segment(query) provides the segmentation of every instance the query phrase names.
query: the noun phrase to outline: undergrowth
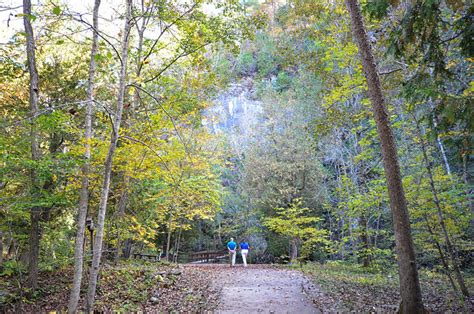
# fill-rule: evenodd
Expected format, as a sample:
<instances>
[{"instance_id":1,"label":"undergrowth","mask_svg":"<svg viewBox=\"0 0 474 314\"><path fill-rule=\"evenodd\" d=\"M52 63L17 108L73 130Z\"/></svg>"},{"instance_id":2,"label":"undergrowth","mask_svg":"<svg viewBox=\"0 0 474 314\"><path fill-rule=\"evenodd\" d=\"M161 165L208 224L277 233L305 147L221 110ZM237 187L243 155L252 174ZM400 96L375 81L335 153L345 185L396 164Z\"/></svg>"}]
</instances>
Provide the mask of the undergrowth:
<instances>
[{"instance_id":1,"label":"undergrowth","mask_svg":"<svg viewBox=\"0 0 474 314\"><path fill-rule=\"evenodd\" d=\"M299 268L308 275L320 286L324 293L333 298L336 304L334 308L339 310L388 311L396 310L400 301L398 272L395 267L387 267L383 270L376 268L364 268L362 265L339 261L332 261L325 264L313 263L291 266L295 268ZM425 307L429 310L434 312L457 311L465 311L469 302L463 303L461 298L453 292L445 275L426 269L421 269L419 273ZM472 287L474 279L471 275L466 274L466 283Z\"/></svg>"}]
</instances>

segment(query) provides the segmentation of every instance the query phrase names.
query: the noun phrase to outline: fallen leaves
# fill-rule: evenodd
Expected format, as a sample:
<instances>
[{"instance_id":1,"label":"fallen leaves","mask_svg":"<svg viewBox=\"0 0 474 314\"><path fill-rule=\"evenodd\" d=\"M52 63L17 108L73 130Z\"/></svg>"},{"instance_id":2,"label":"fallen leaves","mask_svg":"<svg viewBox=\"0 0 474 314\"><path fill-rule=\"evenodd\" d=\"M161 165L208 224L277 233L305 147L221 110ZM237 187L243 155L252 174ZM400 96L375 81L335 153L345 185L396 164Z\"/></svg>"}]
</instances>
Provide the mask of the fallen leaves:
<instances>
[{"instance_id":1,"label":"fallen leaves","mask_svg":"<svg viewBox=\"0 0 474 314\"><path fill-rule=\"evenodd\" d=\"M132 311L187 312L206 311L211 310L217 306L219 294L219 290L211 287L213 276L212 271L183 267L138 261L122 262L117 265L103 265L100 275L95 306L95 311L106 312L112 311L127 312ZM60 271L40 274L40 291L33 299L14 302L4 305L3 311L10 312L50 312L65 311L67 307L72 276L72 268L67 268ZM84 297L87 290L87 273L84 273L79 309L84 310ZM13 285L9 285L9 293L20 294Z\"/></svg>"},{"instance_id":2,"label":"fallen leaves","mask_svg":"<svg viewBox=\"0 0 474 314\"><path fill-rule=\"evenodd\" d=\"M396 273L372 273L365 270L357 264L353 265L333 263L323 265L315 263L309 263L303 267L303 271L309 275L315 283L321 286L326 295L326 299L329 298L333 300L333 304L331 308L326 308L327 304L320 304L323 299L316 296L313 299L320 309L346 312L355 310L365 312L397 312L400 301L398 282ZM422 288L424 305L431 312L454 312L463 311L462 305L453 293L445 278L440 274L433 274L432 272L420 271L420 279Z\"/></svg>"}]
</instances>

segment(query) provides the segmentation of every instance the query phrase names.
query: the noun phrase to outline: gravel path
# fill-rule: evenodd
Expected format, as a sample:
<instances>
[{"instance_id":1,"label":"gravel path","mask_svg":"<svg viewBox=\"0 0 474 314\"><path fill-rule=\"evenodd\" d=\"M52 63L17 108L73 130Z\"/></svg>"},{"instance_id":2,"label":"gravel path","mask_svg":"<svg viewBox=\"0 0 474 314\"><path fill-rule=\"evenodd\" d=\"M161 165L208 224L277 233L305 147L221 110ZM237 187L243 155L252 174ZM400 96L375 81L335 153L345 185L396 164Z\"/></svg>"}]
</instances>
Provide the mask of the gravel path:
<instances>
[{"instance_id":1,"label":"gravel path","mask_svg":"<svg viewBox=\"0 0 474 314\"><path fill-rule=\"evenodd\" d=\"M232 268L227 265L203 265L200 267L212 267L219 274L213 278L213 286L221 289L221 293L218 307L215 313L321 313L314 305L311 300L306 294L309 289L316 289L303 274L297 271L262 265L251 265L245 268L240 265Z\"/></svg>"}]
</instances>

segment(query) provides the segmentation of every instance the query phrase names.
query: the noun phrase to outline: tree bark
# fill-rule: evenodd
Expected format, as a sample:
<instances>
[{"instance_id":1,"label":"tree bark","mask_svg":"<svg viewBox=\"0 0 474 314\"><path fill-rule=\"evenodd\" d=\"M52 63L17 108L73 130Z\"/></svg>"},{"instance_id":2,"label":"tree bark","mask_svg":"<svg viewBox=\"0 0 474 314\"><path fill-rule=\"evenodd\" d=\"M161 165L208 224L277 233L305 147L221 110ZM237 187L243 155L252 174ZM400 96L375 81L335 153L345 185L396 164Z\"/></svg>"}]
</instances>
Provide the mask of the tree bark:
<instances>
[{"instance_id":1,"label":"tree bark","mask_svg":"<svg viewBox=\"0 0 474 314\"><path fill-rule=\"evenodd\" d=\"M32 12L31 11L31 0L23 0L23 19L26 36L27 61L30 78L29 79L29 101L31 116L32 117L30 134L31 138L31 158L34 164L40 159L39 132L36 124L36 120L39 110L38 98L39 100L39 78L36 66L35 49L35 42L33 30L31 23ZM37 287L38 271L39 247L40 239L40 226L41 208L38 206L32 206L30 213L30 242L28 268L28 285L33 293ZM40 196L41 189L39 179L34 166L30 171L31 185L31 194L33 201L37 201Z\"/></svg>"},{"instance_id":2,"label":"tree bark","mask_svg":"<svg viewBox=\"0 0 474 314\"><path fill-rule=\"evenodd\" d=\"M126 9L125 22L122 41L121 56L121 69L119 79L119 87L117 105L108 153L104 165L105 169L104 174L104 179L100 197L99 210L93 256L87 295L87 311L92 311L96 294L97 280L102 252L102 247L104 231L104 225L110 186L113 158L117 145L122 117L126 84L129 34L131 26L131 20L132 0L126 0Z\"/></svg>"},{"instance_id":3,"label":"tree bark","mask_svg":"<svg viewBox=\"0 0 474 314\"><path fill-rule=\"evenodd\" d=\"M292 263L296 263L298 256L298 250L297 239L295 238L291 238L290 242L291 248L290 262Z\"/></svg>"},{"instance_id":4,"label":"tree bark","mask_svg":"<svg viewBox=\"0 0 474 314\"><path fill-rule=\"evenodd\" d=\"M169 260L169 254L171 241L171 237L172 229L171 231L172 217L172 213L168 221L168 229L166 245L166 257L165 257L168 262Z\"/></svg>"},{"instance_id":5,"label":"tree bark","mask_svg":"<svg viewBox=\"0 0 474 314\"><path fill-rule=\"evenodd\" d=\"M0 272L3 268L3 231L0 231Z\"/></svg>"},{"instance_id":6,"label":"tree bark","mask_svg":"<svg viewBox=\"0 0 474 314\"><path fill-rule=\"evenodd\" d=\"M463 139L462 159L463 171L462 177L466 188L466 194L468 202L472 217L474 217L474 200L472 196L473 192L470 172L469 169L471 150L471 145L469 140L467 136ZM472 218L470 226L471 228L471 235L474 234L474 218Z\"/></svg>"},{"instance_id":7,"label":"tree bark","mask_svg":"<svg viewBox=\"0 0 474 314\"><path fill-rule=\"evenodd\" d=\"M359 5L357 0L344 0L351 18L353 33L358 46L367 83L369 94L372 104L378 132L381 143L381 148L391 207L398 258L400 285L401 305L400 312L405 313L420 313L424 312L413 243L408 211L401 176L394 137L391 129L380 82L370 44L365 29Z\"/></svg>"},{"instance_id":8,"label":"tree bark","mask_svg":"<svg viewBox=\"0 0 474 314\"><path fill-rule=\"evenodd\" d=\"M182 231L182 227L180 227L178 233L176 237L175 246L175 251L173 257L173 262L177 264L178 263L178 259L180 244Z\"/></svg>"},{"instance_id":9,"label":"tree bark","mask_svg":"<svg viewBox=\"0 0 474 314\"><path fill-rule=\"evenodd\" d=\"M125 215L125 210L127 206L129 193L128 188L130 180L130 176L125 173L124 172L123 189L117 207L117 241L116 250L114 256L114 263L118 263L120 256L120 251L122 244L122 237L121 226L123 219Z\"/></svg>"},{"instance_id":10,"label":"tree bark","mask_svg":"<svg viewBox=\"0 0 474 314\"><path fill-rule=\"evenodd\" d=\"M98 49L98 13L101 0L95 0L93 12L93 33L90 57L88 82L87 95L88 101L86 109L85 125L84 164L82 168L82 180L79 204L79 210L77 220L77 227L75 245L74 262L74 277L69 300L68 313L76 313L78 304L80 296L80 290L82 279L83 267L84 251L85 223L88 209L89 193L89 176L90 168L91 148L90 144L92 136L92 122L94 95L94 81L96 69L95 57Z\"/></svg>"},{"instance_id":11,"label":"tree bark","mask_svg":"<svg viewBox=\"0 0 474 314\"><path fill-rule=\"evenodd\" d=\"M124 245L122 252L123 256L123 258L128 259L130 257L132 249L132 239L128 238L130 239L126 239Z\"/></svg>"}]
</instances>

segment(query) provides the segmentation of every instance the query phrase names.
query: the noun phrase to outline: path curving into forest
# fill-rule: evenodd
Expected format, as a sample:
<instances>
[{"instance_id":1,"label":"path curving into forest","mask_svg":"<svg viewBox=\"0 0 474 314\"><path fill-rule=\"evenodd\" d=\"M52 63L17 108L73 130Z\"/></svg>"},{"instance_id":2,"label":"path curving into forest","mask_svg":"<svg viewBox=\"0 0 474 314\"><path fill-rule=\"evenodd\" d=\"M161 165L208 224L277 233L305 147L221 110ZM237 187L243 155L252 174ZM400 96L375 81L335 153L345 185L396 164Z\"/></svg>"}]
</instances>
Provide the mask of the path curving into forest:
<instances>
[{"instance_id":1,"label":"path curving into forest","mask_svg":"<svg viewBox=\"0 0 474 314\"><path fill-rule=\"evenodd\" d=\"M320 291L299 271L275 267L267 265L250 265L245 269L241 264L231 268L229 265L202 265L199 267L213 267L219 274L213 278L213 286L221 291L219 303L215 313L320 313L320 311L315 307L309 294Z\"/></svg>"}]
</instances>

